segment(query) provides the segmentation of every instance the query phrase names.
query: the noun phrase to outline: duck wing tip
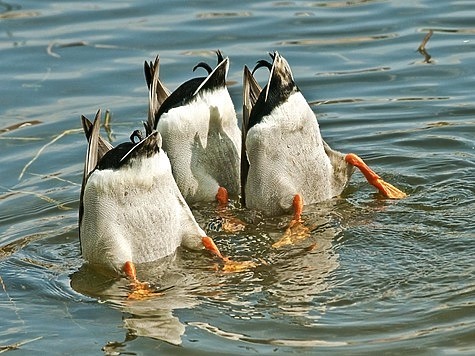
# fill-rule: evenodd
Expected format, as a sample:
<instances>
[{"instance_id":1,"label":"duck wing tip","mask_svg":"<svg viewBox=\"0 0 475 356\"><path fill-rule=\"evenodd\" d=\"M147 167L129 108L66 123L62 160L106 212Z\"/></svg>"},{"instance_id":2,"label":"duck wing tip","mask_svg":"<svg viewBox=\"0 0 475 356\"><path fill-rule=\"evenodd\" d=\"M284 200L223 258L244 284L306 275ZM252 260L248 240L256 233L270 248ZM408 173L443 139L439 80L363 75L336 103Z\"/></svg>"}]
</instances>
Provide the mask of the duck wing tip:
<instances>
[{"instance_id":1,"label":"duck wing tip","mask_svg":"<svg viewBox=\"0 0 475 356\"><path fill-rule=\"evenodd\" d=\"M153 62L144 61L144 72L145 78L149 92L149 104L147 124L146 129L149 128L151 129L145 132L149 133L155 128L158 121L157 114L161 106L165 100L169 97L171 92L164 86L159 77L159 72L160 58L158 54Z\"/></svg>"},{"instance_id":2,"label":"duck wing tip","mask_svg":"<svg viewBox=\"0 0 475 356\"><path fill-rule=\"evenodd\" d=\"M99 141L100 135L99 135L101 120L101 110L99 109L96 114L93 122L92 123L83 115L81 115L81 119L83 127L88 143L87 147L82 180L80 196L79 221L79 227L81 223L84 210L84 204L83 199L86 185L89 177L91 173L96 167L98 162L99 152Z\"/></svg>"},{"instance_id":3,"label":"duck wing tip","mask_svg":"<svg viewBox=\"0 0 475 356\"><path fill-rule=\"evenodd\" d=\"M249 168L249 162L247 158L246 141L249 124L249 119L252 109L256 103L262 89L249 69L245 64L243 72L243 117L241 133L241 183L241 204L245 207L245 185L246 185Z\"/></svg>"},{"instance_id":4,"label":"duck wing tip","mask_svg":"<svg viewBox=\"0 0 475 356\"><path fill-rule=\"evenodd\" d=\"M207 69L208 71L208 75L201 83L194 92L193 96L197 95L201 90L211 90L219 88L226 87L226 79L229 68L229 57L223 58L222 54L218 49L217 54L218 58L218 62L215 68L211 72ZM211 68L209 65L204 66L204 62L201 62L196 65L205 68Z\"/></svg>"}]
</instances>

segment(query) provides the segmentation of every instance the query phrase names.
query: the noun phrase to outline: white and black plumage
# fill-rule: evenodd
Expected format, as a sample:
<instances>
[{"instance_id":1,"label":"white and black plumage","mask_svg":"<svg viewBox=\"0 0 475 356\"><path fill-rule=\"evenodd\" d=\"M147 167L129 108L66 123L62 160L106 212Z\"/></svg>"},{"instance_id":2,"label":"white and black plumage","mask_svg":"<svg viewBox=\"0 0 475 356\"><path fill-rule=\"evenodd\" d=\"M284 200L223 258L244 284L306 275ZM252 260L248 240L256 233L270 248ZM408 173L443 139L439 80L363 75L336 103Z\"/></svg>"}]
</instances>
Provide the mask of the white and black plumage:
<instances>
[{"instance_id":1,"label":"white and black plumage","mask_svg":"<svg viewBox=\"0 0 475 356\"><path fill-rule=\"evenodd\" d=\"M194 78L187 81L170 94L160 81L158 74L158 56L153 64L145 62L145 75L149 91L149 118L146 124L146 131L150 132L155 129L161 134L163 141L163 148L167 153L171 163L174 177L180 190L188 203L215 200L219 187L226 189L229 194L237 197L240 192L240 173L241 133L238 126L235 110L230 96L226 86L226 78L229 66L229 57L224 58L218 50L218 65L213 69L205 63L199 63L194 69L201 67L208 71L208 76Z\"/></svg>"},{"instance_id":2,"label":"white and black plumage","mask_svg":"<svg viewBox=\"0 0 475 356\"><path fill-rule=\"evenodd\" d=\"M191 249L203 249L205 233L198 225L177 186L173 177L169 160L166 154L161 148L161 138L159 133L154 131L142 139L136 131L132 134L130 142L126 142L113 147L100 137L100 110L92 125L87 118L82 117L83 126L88 142L80 200L79 223L79 231L82 255L87 262L106 271L125 273L134 278L134 271L131 276L125 268L129 264L135 264L153 261L172 254L181 245Z\"/></svg>"},{"instance_id":3,"label":"white and black plumage","mask_svg":"<svg viewBox=\"0 0 475 356\"><path fill-rule=\"evenodd\" d=\"M361 169L366 178L384 194L390 197L402 197L403 193L382 180L354 154L343 154L331 149L322 138L316 116L295 83L289 64L279 53L275 52L271 57L274 62L259 61L254 70L263 66L269 68L270 72L268 83L262 90L247 67L244 68L243 142L242 165L242 196L248 208L261 210L267 215L278 215L297 210L302 201L307 205L329 199L340 194L346 186L355 166ZM390 196L398 192L401 196Z\"/></svg>"}]
</instances>

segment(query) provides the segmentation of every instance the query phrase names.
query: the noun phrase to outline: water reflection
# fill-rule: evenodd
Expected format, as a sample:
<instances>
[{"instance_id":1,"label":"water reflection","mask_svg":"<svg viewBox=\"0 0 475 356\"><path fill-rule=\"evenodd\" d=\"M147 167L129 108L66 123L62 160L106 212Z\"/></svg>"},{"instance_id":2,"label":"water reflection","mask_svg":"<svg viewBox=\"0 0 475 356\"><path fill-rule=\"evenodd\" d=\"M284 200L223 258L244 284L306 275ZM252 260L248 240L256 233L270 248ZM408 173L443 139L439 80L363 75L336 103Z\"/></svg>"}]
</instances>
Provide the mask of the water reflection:
<instances>
[{"instance_id":1,"label":"water reflection","mask_svg":"<svg viewBox=\"0 0 475 356\"><path fill-rule=\"evenodd\" d=\"M315 347L320 346L331 347L344 346L348 344L347 342L335 341L328 341L314 338L306 340L300 340L280 338L276 338L262 339L248 336L244 334L226 331L210 324L205 322L191 322L189 325L199 328L219 337L236 341L243 341L248 343L261 344L280 346L303 347Z\"/></svg>"},{"instance_id":2,"label":"water reflection","mask_svg":"<svg viewBox=\"0 0 475 356\"><path fill-rule=\"evenodd\" d=\"M289 40L277 42L277 46L303 46L326 45L333 45L337 44L341 45L346 44L363 43L375 41L380 41L395 38L399 35L393 33L383 34L368 36L364 35L360 36L344 37L330 38L308 39Z\"/></svg>"},{"instance_id":3,"label":"water reflection","mask_svg":"<svg viewBox=\"0 0 475 356\"><path fill-rule=\"evenodd\" d=\"M20 5L8 3L3 1L0 1L0 19L18 19L35 17L40 16L40 13L36 11L19 11L23 8Z\"/></svg>"},{"instance_id":4,"label":"water reflection","mask_svg":"<svg viewBox=\"0 0 475 356\"><path fill-rule=\"evenodd\" d=\"M199 13L195 16L199 19L219 18L238 17L248 17L252 16L252 12L246 11L242 11L244 12L209 12Z\"/></svg>"},{"instance_id":5,"label":"water reflection","mask_svg":"<svg viewBox=\"0 0 475 356\"><path fill-rule=\"evenodd\" d=\"M181 269L179 265L180 253L176 255L159 261L138 266L138 273L141 279L150 282L157 290L163 292L161 296L143 300L131 300L127 299L130 289L128 281L124 279L113 278L98 274L85 265L78 271L71 276L71 287L82 294L99 299L113 308L120 310L123 314L123 326L126 331L126 340L133 336L143 336L165 341L172 344L177 345L181 343L181 338L186 328L174 314L174 310L194 307L198 305L199 301L192 291L199 285L194 276Z\"/></svg>"},{"instance_id":6,"label":"water reflection","mask_svg":"<svg viewBox=\"0 0 475 356\"><path fill-rule=\"evenodd\" d=\"M262 220L253 212L246 213L238 209L234 211L242 219L250 222L246 231L238 236L221 233L212 236L226 254L234 258L258 261L260 265L254 269L239 273L224 273L220 270L219 261L205 253L198 253L179 249L174 256L138 267L138 274L142 280L150 281L163 295L146 300L127 300L129 289L127 280L101 276L85 266L71 276L71 285L77 292L100 300L123 313L123 327L126 331L125 341L136 335L162 340L175 345L180 345L187 325L177 317L176 310L193 309L203 303L210 308L225 309L227 314L236 319L261 319L267 314L308 319L302 324L310 324L315 318L316 310L324 313L324 308L316 304L315 297L329 289L327 278L338 266L338 254L332 249L332 242L341 230L330 206L309 206L304 215L305 223L316 227L309 238L297 245L286 248L274 249L270 246L281 237L290 217ZM201 210L196 215L205 220L210 212ZM198 326L206 320L198 320L191 326Z\"/></svg>"},{"instance_id":7,"label":"water reflection","mask_svg":"<svg viewBox=\"0 0 475 356\"><path fill-rule=\"evenodd\" d=\"M431 55L426 51L426 47L425 47L427 43L431 37L434 31L430 30L429 31L418 48L418 52L422 55L424 56L424 63L432 63L431 59Z\"/></svg>"},{"instance_id":8,"label":"water reflection","mask_svg":"<svg viewBox=\"0 0 475 356\"><path fill-rule=\"evenodd\" d=\"M45 354L52 351L64 354L97 354L100 347L110 354L146 354L157 348L164 354L220 354L225 350L235 354L309 353L362 354L473 353L475 322L473 311L475 287L474 250L475 169L473 84L475 60L473 6L471 1L367 1L361 0L240 2L193 2L191 10L168 0L156 7L150 1L97 3L24 2L0 1L0 21L3 25L2 60L2 95L0 211L0 299L2 313L0 351L18 348L20 354ZM67 131L79 128L79 115L103 107L113 107L117 140L146 117L146 89L141 68L143 60L159 52L167 59L163 73L173 82L188 76L197 56L207 57L217 47L232 58L229 80L241 83L243 64L251 64L269 50L277 50L293 58L295 73L309 99L330 99L312 104L329 104L316 108L326 140L343 150L356 150L387 175L393 175L410 193L409 199L395 203L382 200L356 175L339 205L328 208L329 221L306 242L276 251L271 248L288 221L285 217L268 223L248 212L241 214L250 225L240 236L216 234L215 238L228 256L262 263L256 269L232 275L213 271L214 258L182 250L170 270L154 279L159 288L173 287L161 297L141 302L127 300L127 280L95 281L80 288L76 281L94 276L72 277L73 286L84 294L71 291L69 277L81 264L77 234L77 210L84 151L82 133ZM417 48L428 31L435 31L426 47L434 63L425 66ZM231 92L237 110L241 110L241 84L233 85ZM155 338L182 344L178 348ZM317 236L333 229L326 240ZM30 161L21 181L17 178Z\"/></svg>"},{"instance_id":9,"label":"water reflection","mask_svg":"<svg viewBox=\"0 0 475 356\"><path fill-rule=\"evenodd\" d=\"M372 98L368 99L356 98L341 98L329 100L320 100L310 101L309 104L310 106L314 106L330 104L330 105L337 104L342 104L361 103L365 102L366 103L373 103L396 102L424 101L445 101L451 99L448 97L444 97L405 97L383 98Z\"/></svg>"},{"instance_id":10,"label":"water reflection","mask_svg":"<svg viewBox=\"0 0 475 356\"><path fill-rule=\"evenodd\" d=\"M379 0L355 0L353 1L342 1L322 2L316 2L312 4L311 5L311 6L318 7L339 8L350 7L355 6L359 6L376 2L379 2Z\"/></svg>"}]
</instances>

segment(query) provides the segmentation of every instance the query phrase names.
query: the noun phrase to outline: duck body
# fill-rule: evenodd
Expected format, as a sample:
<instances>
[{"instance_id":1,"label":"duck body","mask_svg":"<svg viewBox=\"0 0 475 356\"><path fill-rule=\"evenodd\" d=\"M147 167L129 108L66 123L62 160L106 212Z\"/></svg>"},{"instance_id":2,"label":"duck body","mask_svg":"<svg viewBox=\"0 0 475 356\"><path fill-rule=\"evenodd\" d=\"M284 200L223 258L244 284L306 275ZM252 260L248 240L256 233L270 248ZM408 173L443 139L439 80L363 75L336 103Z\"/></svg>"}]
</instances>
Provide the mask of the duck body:
<instances>
[{"instance_id":1,"label":"duck body","mask_svg":"<svg viewBox=\"0 0 475 356\"><path fill-rule=\"evenodd\" d=\"M306 106L299 105L304 98L299 92L295 92L285 104L277 107L249 130L246 142L246 146L248 150L250 167L246 187L246 204L249 208L264 210L267 215L280 215L290 210L294 196L300 193L306 203L319 202L330 198L336 194L329 184L332 173L332 167L329 159L324 150L317 123L312 112L307 110Z\"/></svg>"},{"instance_id":2,"label":"duck body","mask_svg":"<svg viewBox=\"0 0 475 356\"><path fill-rule=\"evenodd\" d=\"M126 261L136 264L153 261L172 254L181 245L193 249L203 249L202 239L205 235L204 231L199 227L177 186L172 174L172 169L167 155L160 147L160 136L156 131L138 142L127 142L95 155L90 153L98 152L98 130L97 116L90 133L87 160L81 197L80 220L80 238L82 255L89 264L121 274ZM92 156L102 156L95 165L88 164ZM95 168L89 173L87 166Z\"/></svg>"},{"instance_id":3,"label":"duck body","mask_svg":"<svg viewBox=\"0 0 475 356\"><path fill-rule=\"evenodd\" d=\"M344 155L332 150L322 139L318 123L314 113L293 80L292 74L287 61L276 52L273 56L273 64L267 63L271 73L266 87L254 96L258 99L245 111L249 112L249 117L243 118L246 126L245 147L249 166L247 175L244 180L245 203L248 208L260 210L266 215L279 215L290 212L293 207L293 198L299 194L306 204L317 203L331 198L341 193L353 171L353 167L345 162ZM245 73L245 80L254 80L250 72ZM245 90L250 86L245 83ZM245 97L250 95L245 93Z\"/></svg>"},{"instance_id":4,"label":"duck body","mask_svg":"<svg viewBox=\"0 0 475 356\"><path fill-rule=\"evenodd\" d=\"M161 102L153 98L153 93L157 91L156 86L160 84L158 80L158 70L151 64L148 69L150 73L147 80L151 94L151 100L148 126L157 130L163 138L163 148L169 156L174 177L179 188L188 203L215 200L219 187L223 187L232 195L238 196L240 189L240 174L241 134L237 121L235 110L225 82L230 60L226 57L225 60L218 51L218 66L213 71L208 65L201 63L197 65L209 70L209 75L205 77L194 78L184 83Z\"/></svg>"}]
</instances>

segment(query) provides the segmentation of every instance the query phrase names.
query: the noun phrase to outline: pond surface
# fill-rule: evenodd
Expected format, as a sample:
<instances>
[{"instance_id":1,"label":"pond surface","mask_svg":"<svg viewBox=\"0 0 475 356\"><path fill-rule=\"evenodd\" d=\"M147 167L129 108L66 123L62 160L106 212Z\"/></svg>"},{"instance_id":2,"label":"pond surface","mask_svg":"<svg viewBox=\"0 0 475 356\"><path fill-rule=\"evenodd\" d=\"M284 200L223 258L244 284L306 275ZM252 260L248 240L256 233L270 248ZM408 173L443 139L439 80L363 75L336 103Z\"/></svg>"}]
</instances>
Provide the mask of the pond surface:
<instances>
[{"instance_id":1,"label":"pond surface","mask_svg":"<svg viewBox=\"0 0 475 356\"><path fill-rule=\"evenodd\" d=\"M11 354L259 354L292 353L352 354L472 354L475 348L475 139L475 3L471 1L211 1L36 1L0 2L1 65L0 110L0 352L14 350ZM233 212L249 224L240 234L210 233L224 253L238 260L261 261L260 266L247 272L226 274L213 269L218 262L211 255L180 250L174 258L138 269L140 274L166 290L163 296L144 301L126 301L127 281L102 278L81 267L77 225L80 185L86 146L79 119L82 113L92 119L97 109L110 110L112 117L109 139L115 144L123 142L147 115L147 92L143 74L143 62L161 54L161 78L171 90L194 75L191 70L198 61L215 62L215 49L230 57L229 89L240 118L242 103L242 70L276 49L290 62L297 83L318 117L324 139L335 149L359 154L384 178L409 193L408 199L396 201L382 198L357 172L341 197L304 209L307 223L317 226L308 240L288 248L272 249L271 244L280 238L290 216L264 219L255 213L237 209ZM212 208L205 206L194 209L199 222L205 225ZM424 38L432 30L424 52L416 51ZM257 76L263 85L265 71Z\"/></svg>"}]
</instances>

